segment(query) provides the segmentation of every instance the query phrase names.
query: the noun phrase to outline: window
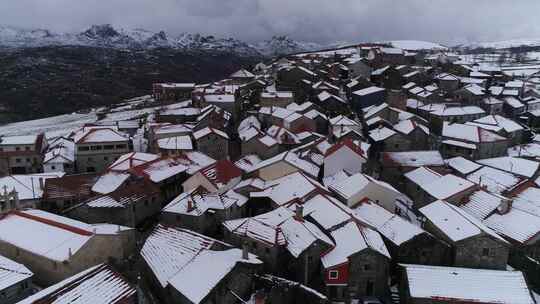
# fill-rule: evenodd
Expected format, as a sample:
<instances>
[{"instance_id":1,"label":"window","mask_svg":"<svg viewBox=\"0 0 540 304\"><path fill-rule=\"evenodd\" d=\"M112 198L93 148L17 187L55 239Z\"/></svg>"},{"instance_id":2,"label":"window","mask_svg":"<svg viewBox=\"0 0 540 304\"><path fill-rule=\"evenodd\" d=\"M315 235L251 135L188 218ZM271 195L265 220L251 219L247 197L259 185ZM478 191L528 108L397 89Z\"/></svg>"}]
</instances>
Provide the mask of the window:
<instances>
[{"instance_id":1,"label":"window","mask_svg":"<svg viewBox=\"0 0 540 304\"><path fill-rule=\"evenodd\" d=\"M102 158L106 161L107 161L110 159L106 156Z\"/></svg>"},{"instance_id":2,"label":"window","mask_svg":"<svg viewBox=\"0 0 540 304\"><path fill-rule=\"evenodd\" d=\"M148 206L149 204L148 200L145 200L144 203L145 206Z\"/></svg>"},{"instance_id":3,"label":"window","mask_svg":"<svg viewBox=\"0 0 540 304\"><path fill-rule=\"evenodd\" d=\"M20 147L16 147L16 149L15 147L16 151L20 151Z\"/></svg>"},{"instance_id":4,"label":"window","mask_svg":"<svg viewBox=\"0 0 540 304\"><path fill-rule=\"evenodd\" d=\"M89 151L90 150L89 147L85 146L81 147L78 147L78 151Z\"/></svg>"},{"instance_id":5,"label":"window","mask_svg":"<svg viewBox=\"0 0 540 304\"><path fill-rule=\"evenodd\" d=\"M490 251L489 248L483 248L482 251L482 256L489 256Z\"/></svg>"},{"instance_id":6,"label":"window","mask_svg":"<svg viewBox=\"0 0 540 304\"><path fill-rule=\"evenodd\" d=\"M31 159L30 158L26 158L26 162L29 163L31 162Z\"/></svg>"},{"instance_id":7,"label":"window","mask_svg":"<svg viewBox=\"0 0 540 304\"><path fill-rule=\"evenodd\" d=\"M20 163L21 161L21 159L17 158L16 161L16 163Z\"/></svg>"},{"instance_id":8,"label":"window","mask_svg":"<svg viewBox=\"0 0 540 304\"><path fill-rule=\"evenodd\" d=\"M257 247L257 243L256 242L252 242L251 246L252 246L253 249L256 249Z\"/></svg>"},{"instance_id":9,"label":"window","mask_svg":"<svg viewBox=\"0 0 540 304\"><path fill-rule=\"evenodd\" d=\"M26 151L30 151L30 147L26 146L25 149Z\"/></svg>"},{"instance_id":10,"label":"window","mask_svg":"<svg viewBox=\"0 0 540 304\"><path fill-rule=\"evenodd\" d=\"M365 264L364 267L365 272L366 271L371 270L371 265L369 264Z\"/></svg>"},{"instance_id":11,"label":"window","mask_svg":"<svg viewBox=\"0 0 540 304\"><path fill-rule=\"evenodd\" d=\"M338 279L339 277L339 271L335 270L331 270L330 272L329 270L329 279Z\"/></svg>"},{"instance_id":12,"label":"window","mask_svg":"<svg viewBox=\"0 0 540 304\"><path fill-rule=\"evenodd\" d=\"M114 145L105 145L104 148L106 150L113 150L114 149Z\"/></svg>"},{"instance_id":13,"label":"window","mask_svg":"<svg viewBox=\"0 0 540 304\"><path fill-rule=\"evenodd\" d=\"M126 145L124 144L120 145L116 145L116 149L126 149Z\"/></svg>"},{"instance_id":14,"label":"window","mask_svg":"<svg viewBox=\"0 0 540 304\"><path fill-rule=\"evenodd\" d=\"M55 166L51 166L51 169L54 170L57 168Z\"/></svg>"}]
</instances>

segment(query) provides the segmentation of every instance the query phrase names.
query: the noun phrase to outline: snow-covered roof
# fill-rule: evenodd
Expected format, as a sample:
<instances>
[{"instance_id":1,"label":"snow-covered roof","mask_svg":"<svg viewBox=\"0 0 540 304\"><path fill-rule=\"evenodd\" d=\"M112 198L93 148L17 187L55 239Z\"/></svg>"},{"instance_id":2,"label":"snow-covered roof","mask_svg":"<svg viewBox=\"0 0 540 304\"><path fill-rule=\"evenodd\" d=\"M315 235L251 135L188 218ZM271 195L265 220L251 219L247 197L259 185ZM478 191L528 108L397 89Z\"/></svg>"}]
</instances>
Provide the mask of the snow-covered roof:
<instances>
[{"instance_id":1,"label":"snow-covered roof","mask_svg":"<svg viewBox=\"0 0 540 304\"><path fill-rule=\"evenodd\" d=\"M265 190L261 192L252 192L251 197L267 197L269 198L278 205L284 205L289 204L296 200L304 201L306 197L313 193L329 193L325 187L313 179L300 172L293 173L269 182L265 182Z\"/></svg>"},{"instance_id":2,"label":"snow-covered roof","mask_svg":"<svg viewBox=\"0 0 540 304\"><path fill-rule=\"evenodd\" d=\"M442 135L444 137L456 139L474 143L491 142L506 140L506 138L484 129L477 126L456 123L452 123L444 122L443 125Z\"/></svg>"},{"instance_id":3,"label":"snow-covered roof","mask_svg":"<svg viewBox=\"0 0 540 304\"><path fill-rule=\"evenodd\" d=\"M91 189L92 191L101 194L108 194L116 190L130 177L130 173L123 173L115 171L110 171L100 176L96 182Z\"/></svg>"},{"instance_id":4,"label":"snow-covered roof","mask_svg":"<svg viewBox=\"0 0 540 304\"><path fill-rule=\"evenodd\" d=\"M203 97L206 102L211 103L235 103L236 100L235 95L229 94L223 94L217 95L211 94L213 95L207 94Z\"/></svg>"},{"instance_id":5,"label":"snow-covered roof","mask_svg":"<svg viewBox=\"0 0 540 304\"><path fill-rule=\"evenodd\" d=\"M24 211L13 211L0 220L0 240L34 254L39 255L58 262L69 261L71 255L75 255L81 249L85 246L95 233L116 234L118 230L118 226L108 227L108 225L91 225L43 211L39 210L26 210Z\"/></svg>"},{"instance_id":6,"label":"snow-covered roof","mask_svg":"<svg viewBox=\"0 0 540 304\"><path fill-rule=\"evenodd\" d=\"M508 239L521 244L528 244L536 241L540 233L540 188L530 187L515 196L509 212L502 214L494 213L483 222L491 228Z\"/></svg>"},{"instance_id":7,"label":"snow-covered roof","mask_svg":"<svg viewBox=\"0 0 540 304\"><path fill-rule=\"evenodd\" d=\"M446 107L441 107L430 112L432 115L445 117L448 116L454 116L471 115L484 114L485 112L483 109L477 106L468 106L452 107L448 107L444 106Z\"/></svg>"},{"instance_id":8,"label":"snow-covered roof","mask_svg":"<svg viewBox=\"0 0 540 304\"><path fill-rule=\"evenodd\" d=\"M236 235L253 239L264 243L269 246L283 246L295 257L299 256L315 242L320 241L325 243L330 246L334 243L315 225L310 222L295 217L295 212L283 207L280 207L269 212L254 217L225 221L223 224L227 230Z\"/></svg>"},{"instance_id":9,"label":"snow-covered roof","mask_svg":"<svg viewBox=\"0 0 540 304\"><path fill-rule=\"evenodd\" d=\"M456 157L445 160L448 166L462 174L468 174L478 169L482 166L463 157L459 156L460 157Z\"/></svg>"},{"instance_id":10,"label":"snow-covered roof","mask_svg":"<svg viewBox=\"0 0 540 304\"><path fill-rule=\"evenodd\" d=\"M209 127L206 127L193 133L194 138L197 140L206 136L210 134L215 134L223 138L228 139L229 139L229 137L226 133L221 130Z\"/></svg>"},{"instance_id":11,"label":"snow-covered roof","mask_svg":"<svg viewBox=\"0 0 540 304\"><path fill-rule=\"evenodd\" d=\"M203 176L213 185L218 189L229 183L232 179L239 178L242 174L242 170L234 165L230 160L226 159L221 159L201 169L199 173Z\"/></svg>"},{"instance_id":12,"label":"snow-covered roof","mask_svg":"<svg viewBox=\"0 0 540 304\"><path fill-rule=\"evenodd\" d=\"M492 230L486 226L479 220L474 217L463 210L445 201L439 200L423 207L418 210L440 231L446 235L451 242L458 242L478 235L485 234L507 245L507 242L499 236Z\"/></svg>"},{"instance_id":13,"label":"snow-covered roof","mask_svg":"<svg viewBox=\"0 0 540 304\"><path fill-rule=\"evenodd\" d=\"M423 234L427 232L397 215L390 212L374 202L368 200L358 205L354 208L354 216L363 222L371 226L393 243L398 246L412 239L418 235Z\"/></svg>"},{"instance_id":14,"label":"snow-covered roof","mask_svg":"<svg viewBox=\"0 0 540 304\"><path fill-rule=\"evenodd\" d=\"M489 126L496 126L501 128L505 130L504 131L509 133L519 131L524 129L521 125L514 121L508 118L498 115L489 115L475 120L473 121L477 123Z\"/></svg>"},{"instance_id":15,"label":"snow-covered roof","mask_svg":"<svg viewBox=\"0 0 540 304\"><path fill-rule=\"evenodd\" d=\"M17 303L20 304L60 303L81 304L91 303L94 304L111 304L118 303L118 304L136 301L136 289L116 271L106 264L100 264L84 271L42 290L35 294Z\"/></svg>"},{"instance_id":16,"label":"snow-covered roof","mask_svg":"<svg viewBox=\"0 0 540 304\"><path fill-rule=\"evenodd\" d=\"M233 248L226 244L186 229L179 229L158 225L152 232L141 249L141 254L163 288L170 285L194 303L200 303L212 290L238 263L261 264L255 255L249 254L247 261L243 259L241 250ZM216 243L230 249L220 251L211 250Z\"/></svg>"},{"instance_id":17,"label":"snow-covered roof","mask_svg":"<svg viewBox=\"0 0 540 304\"><path fill-rule=\"evenodd\" d=\"M320 170L318 166L310 162L300 158L298 155L290 151L286 151L273 157L265 160L252 167L248 173L256 171L269 166L283 161L284 162L306 173L311 176L315 177L318 176L319 170Z\"/></svg>"},{"instance_id":18,"label":"snow-covered roof","mask_svg":"<svg viewBox=\"0 0 540 304\"><path fill-rule=\"evenodd\" d=\"M393 130L386 127L382 127L380 128L376 128L370 131L369 132L368 134L371 139L376 142L383 141L398 133Z\"/></svg>"},{"instance_id":19,"label":"snow-covered roof","mask_svg":"<svg viewBox=\"0 0 540 304\"><path fill-rule=\"evenodd\" d=\"M231 78L252 78L256 76L252 73L244 69L240 69L229 76Z\"/></svg>"},{"instance_id":20,"label":"snow-covered roof","mask_svg":"<svg viewBox=\"0 0 540 304\"><path fill-rule=\"evenodd\" d=\"M359 126L359 124L355 121L343 115L339 115L330 119L330 124L333 126L342 126L340 125L347 126Z\"/></svg>"},{"instance_id":21,"label":"snow-covered roof","mask_svg":"<svg viewBox=\"0 0 540 304\"><path fill-rule=\"evenodd\" d=\"M204 214L209 210L225 210L235 206L239 207L244 202L239 202L237 199L230 197L225 194L207 193L197 193L195 189L189 192L185 192L179 195L163 208L162 212L186 215L195 216L200 216Z\"/></svg>"},{"instance_id":22,"label":"snow-covered roof","mask_svg":"<svg viewBox=\"0 0 540 304\"><path fill-rule=\"evenodd\" d=\"M247 154L249 155L245 155L234 163L236 167L240 168L242 171L246 172L251 170L251 168L261 162L261 160L259 156L255 154Z\"/></svg>"},{"instance_id":23,"label":"snow-covered roof","mask_svg":"<svg viewBox=\"0 0 540 304\"><path fill-rule=\"evenodd\" d=\"M333 184L328 187L340 196L347 200L353 197L357 193L363 190L367 186L371 183L378 185L387 190L394 193L399 193L399 191L394 188L389 184L385 182L377 180L368 175L360 173L357 173L339 182Z\"/></svg>"},{"instance_id":24,"label":"snow-covered roof","mask_svg":"<svg viewBox=\"0 0 540 304\"><path fill-rule=\"evenodd\" d=\"M382 152L382 163L386 165L397 166L411 167L432 166L444 166L444 161L439 151L437 150L430 150L426 151L416 151L394 152Z\"/></svg>"},{"instance_id":25,"label":"snow-covered roof","mask_svg":"<svg viewBox=\"0 0 540 304\"><path fill-rule=\"evenodd\" d=\"M95 143L125 142L129 140L128 136L119 132L119 131L108 128L86 128L74 134L74 140L76 144Z\"/></svg>"},{"instance_id":26,"label":"snow-covered roof","mask_svg":"<svg viewBox=\"0 0 540 304\"><path fill-rule=\"evenodd\" d=\"M463 268L419 265L407 265L402 265L405 269L407 278L408 292L411 298L420 299L442 299L457 303L489 303L512 304L531 304L535 303L528 288L526 280L522 272L516 271L507 271Z\"/></svg>"},{"instance_id":27,"label":"snow-covered roof","mask_svg":"<svg viewBox=\"0 0 540 304\"><path fill-rule=\"evenodd\" d=\"M500 194L507 190L512 188L523 180L515 175L498 169L487 166L485 166L466 176L466 178L469 180L481 186L485 186L490 191L494 193Z\"/></svg>"},{"instance_id":28,"label":"snow-covered roof","mask_svg":"<svg viewBox=\"0 0 540 304\"><path fill-rule=\"evenodd\" d=\"M437 199L445 199L464 191L474 187L475 184L467 180L451 174L441 175L425 167L420 167L418 169L405 173L405 177L416 184L433 197Z\"/></svg>"},{"instance_id":29,"label":"snow-covered roof","mask_svg":"<svg viewBox=\"0 0 540 304\"><path fill-rule=\"evenodd\" d=\"M159 149L168 150L192 150L193 148L192 142L190 136L185 135L183 136L177 136L158 139L157 142Z\"/></svg>"},{"instance_id":30,"label":"snow-covered roof","mask_svg":"<svg viewBox=\"0 0 540 304\"><path fill-rule=\"evenodd\" d=\"M478 163L495 168L508 172L530 178L537 172L540 164L538 162L522 158L514 157L496 157L498 158L483 159L477 161Z\"/></svg>"},{"instance_id":31,"label":"snow-covered roof","mask_svg":"<svg viewBox=\"0 0 540 304\"><path fill-rule=\"evenodd\" d=\"M417 123L415 120L409 119L405 119L407 120L402 120L398 123L393 126L394 130L395 130L403 134L407 135L414 131L414 130L418 129L425 133L426 136L430 134L430 132L429 128L422 124Z\"/></svg>"},{"instance_id":32,"label":"snow-covered roof","mask_svg":"<svg viewBox=\"0 0 540 304\"><path fill-rule=\"evenodd\" d=\"M359 90L353 92L352 94L360 96L364 96L376 93L386 91L384 90L386 89L374 86L373 86Z\"/></svg>"},{"instance_id":33,"label":"snow-covered roof","mask_svg":"<svg viewBox=\"0 0 540 304\"><path fill-rule=\"evenodd\" d=\"M0 255L0 291L2 291L9 287L13 286L33 276L33 272L23 265L16 262L5 257Z\"/></svg>"},{"instance_id":34,"label":"snow-covered roof","mask_svg":"<svg viewBox=\"0 0 540 304\"><path fill-rule=\"evenodd\" d=\"M20 200L28 200L41 199L43 195L43 189L41 188L40 181L41 180L45 181L45 179L62 177L65 174L62 172L53 172L49 173L37 174L15 175L0 177L0 189L2 193L5 186L9 192L14 189L17 191Z\"/></svg>"},{"instance_id":35,"label":"snow-covered roof","mask_svg":"<svg viewBox=\"0 0 540 304\"><path fill-rule=\"evenodd\" d=\"M23 135L19 136L4 136L0 137L0 146L17 145L34 145L38 139L38 135Z\"/></svg>"},{"instance_id":36,"label":"snow-covered roof","mask_svg":"<svg viewBox=\"0 0 540 304\"><path fill-rule=\"evenodd\" d=\"M73 163L75 160L75 144L73 141L62 138L60 138L55 141L49 144L49 148L44 157L43 164L52 162L57 163Z\"/></svg>"},{"instance_id":37,"label":"snow-covered roof","mask_svg":"<svg viewBox=\"0 0 540 304\"><path fill-rule=\"evenodd\" d=\"M390 255L380 234L368 227L354 221L350 221L345 225L332 231L331 234L336 243L334 247L321 257L322 264L326 269L334 267L348 262L349 257L366 249L370 249L390 259Z\"/></svg>"},{"instance_id":38,"label":"snow-covered roof","mask_svg":"<svg viewBox=\"0 0 540 304\"><path fill-rule=\"evenodd\" d=\"M153 161L159 158L159 156L155 154L136 152L132 152L123 155L118 158L115 162L108 167L108 170L115 171L125 171L137 166L141 165L145 163Z\"/></svg>"}]
</instances>

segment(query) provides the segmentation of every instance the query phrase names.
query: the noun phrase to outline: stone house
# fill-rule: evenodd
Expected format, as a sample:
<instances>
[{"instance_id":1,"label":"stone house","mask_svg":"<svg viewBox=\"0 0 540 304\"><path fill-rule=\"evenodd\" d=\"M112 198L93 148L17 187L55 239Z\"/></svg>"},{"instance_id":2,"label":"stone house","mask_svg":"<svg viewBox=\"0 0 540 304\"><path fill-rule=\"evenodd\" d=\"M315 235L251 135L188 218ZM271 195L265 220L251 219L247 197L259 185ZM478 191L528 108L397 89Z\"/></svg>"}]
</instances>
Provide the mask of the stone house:
<instances>
[{"instance_id":1,"label":"stone house","mask_svg":"<svg viewBox=\"0 0 540 304\"><path fill-rule=\"evenodd\" d=\"M162 199L160 190L158 186L144 179L140 180L134 179L130 181L128 177L128 181L124 182L122 186L110 192L95 194L90 198L70 208L65 209L63 213L68 216L89 223L107 223L131 227L138 227L150 218L159 214L162 206ZM100 177L92 189L96 190L96 185L103 183L111 183L110 174L107 174Z\"/></svg>"},{"instance_id":2,"label":"stone house","mask_svg":"<svg viewBox=\"0 0 540 304\"><path fill-rule=\"evenodd\" d=\"M377 105L384 103L386 98L386 89L379 87L374 86L352 92L351 97L351 104L354 111L359 114L362 113L362 109L370 106Z\"/></svg>"},{"instance_id":3,"label":"stone house","mask_svg":"<svg viewBox=\"0 0 540 304\"><path fill-rule=\"evenodd\" d=\"M406 181L403 175L404 174L423 166L434 170L440 173L446 165L439 151L435 150L421 150L419 151L393 152L385 152L381 153L379 163L380 166L379 171L379 175L381 179L393 185L399 189L404 191Z\"/></svg>"},{"instance_id":4,"label":"stone house","mask_svg":"<svg viewBox=\"0 0 540 304\"><path fill-rule=\"evenodd\" d=\"M50 172L64 172L68 174L73 174L75 170L75 143L71 140L61 137L55 139L50 143L44 156L43 163L43 172L47 173Z\"/></svg>"},{"instance_id":5,"label":"stone house","mask_svg":"<svg viewBox=\"0 0 540 304\"><path fill-rule=\"evenodd\" d=\"M89 127L85 127L74 135L74 140L76 149L75 154L77 172L82 173L102 172L119 157L124 154L128 153L133 150L133 144L127 136L109 128Z\"/></svg>"},{"instance_id":6,"label":"stone house","mask_svg":"<svg viewBox=\"0 0 540 304\"><path fill-rule=\"evenodd\" d=\"M350 207L353 207L365 200L368 199L376 203L392 213L395 213L396 209L396 199L404 195L389 184L385 182L377 180L366 174L357 173L332 184L329 185L329 189L345 204Z\"/></svg>"},{"instance_id":7,"label":"stone house","mask_svg":"<svg viewBox=\"0 0 540 304\"><path fill-rule=\"evenodd\" d=\"M241 84L248 83L254 80L255 79L255 75L245 69L241 69L231 74L229 77L232 81L233 84Z\"/></svg>"},{"instance_id":8,"label":"stone house","mask_svg":"<svg viewBox=\"0 0 540 304\"><path fill-rule=\"evenodd\" d=\"M315 125L315 132L321 134L327 134L328 132L328 128L329 124L327 116L324 114L315 109L313 109L303 114L305 115L304 116L314 121Z\"/></svg>"},{"instance_id":9,"label":"stone house","mask_svg":"<svg viewBox=\"0 0 540 304\"><path fill-rule=\"evenodd\" d=\"M207 127L193 133L194 138L196 143L197 150L215 159L225 159L229 157L229 136L224 132L220 130Z\"/></svg>"},{"instance_id":10,"label":"stone house","mask_svg":"<svg viewBox=\"0 0 540 304\"><path fill-rule=\"evenodd\" d=\"M62 212L64 210L79 204L85 201L93 195L91 189L98 179L100 177L93 173L85 174L65 175L61 177L45 179L44 184L43 195L41 205L41 209L56 213Z\"/></svg>"},{"instance_id":11,"label":"stone house","mask_svg":"<svg viewBox=\"0 0 540 304\"><path fill-rule=\"evenodd\" d=\"M0 137L0 176L4 175L17 174L38 173L43 171L43 158L48 145L48 143L44 133L38 135L20 136L4 136Z\"/></svg>"},{"instance_id":12,"label":"stone house","mask_svg":"<svg viewBox=\"0 0 540 304\"><path fill-rule=\"evenodd\" d=\"M172 303L191 304L195 303L208 304L222 303L227 304L234 304L238 302L238 298L248 299L253 292L252 283L255 274L259 273L262 267L262 262L255 256L244 250L237 249L228 244L197 233L189 230L158 225L149 235L141 249L140 254L142 258L144 277L156 296L164 303Z\"/></svg>"},{"instance_id":13,"label":"stone house","mask_svg":"<svg viewBox=\"0 0 540 304\"><path fill-rule=\"evenodd\" d=\"M371 149L372 153L383 152L391 152L406 151L410 150L412 142L405 136L397 132L392 129L382 126L381 126L370 131L369 130L368 137L372 145Z\"/></svg>"},{"instance_id":14,"label":"stone house","mask_svg":"<svg viewBox=\"0 0 540 304\"><path fill-rule=\"evenodd\" d=\"M242 175L242 170L229 160L225 159L221 159L198 171L186 180L182 185L184 193L201 188L208 192L221 194L231 189L240 182Z\"/></svg>"},{"instance_id":15,"label":"stone house","mask_svg":"<svg viewBox=\"0 0 540 304\"><path fill-rule=\"evenodd\" d=\"M88 268L97 264L112 260L120 262L128 257L135 248L135 237L133 229L116 225L102 224L91 225L53 214L38 210L26 210L24 211L13 211L9 213L0 220L0 254L26 266L35 274L34 281L43 285L51 285Z\"/></svg>"},{"instance_id":16,"label":"stone house","mask_svg":"<svg viewBox=\"0 0 540 304\"><path fill-rule=\"evenodd\" d=\"M294 65L296 66L282 68L277 71L276 84L276 89L280 91L287 90L293 91L297 91L301 88L301 84L302 80L307 80L313 82L318 79L318 75L309 69L302 66Z\"/></svg>"},{"instance_id":17,"label":"stone house","mask_svg":"<svg viewBox=\"0 0 540 304\"><path fill-rule=\"evenodd\" d=\"M209 105L212 105L220 108L232 114L232 117L236 119L239 115L240 109L240 101L238 100L236 95L232 94L205 94L202 98L201 105L203 108Z\"/></svg>"},{"instance_id":18,"label":"stone house","mask_svg":"<svg viewBox=\"0 0 540 304\"><path fill-rule=\"evenodd\" d=\"M390 260L391 258L382 238L378 233L364 225L354 221L349 221L344 225L331 231L330 233L335 242L335 246L324 254L321 259L323 266L324 282L329 299L333 301L344 301L352 299L357 299L367 296L376 296L381 297L389 294L387 282L390 270Z\"/></svg>"},{"instance_id":19,"label":"stone house","mask_svg":"<svg viewBox=\"0 0 540 304\"><path fill-rule=\"evenodd\" d=\"M336 95L326 92L328 91L323 91L316 96L316 103L327 112L340 113L347 112L343 110L348 108L348 102L342 98Z\"/></svg>"},{"instance_id":20,"label":"stone house","mask_svg":"<svg viewBox=\"0 0 540 304\"><path fill-rule=\"evenodd\" d=\"M363 169L363 165L367 162L367 151L362 150L360 146L356 144L350 139L345 139L328 148L325 152L323 164L324 164L324 177L331 176L343 170L349 174L361 173Z\"/></svg>"},{"instance_id":21,"label":"stone house","mask_svg":"<svg viewBox=\"0 0 540 304\"><path fill-rule=\"evenodd\" d=\"M263 133L254 127L251 127L240 131L239 135L241 142L241 151L242 155L246 155L255 154L262 159L267 159L273 157L279 153L279 145L277 141L273 138Z\"/></svg>"},{"instance_id":22,"label":"stone house","mask_svg":"<svg viewBox=\"0 0 540 304\"><path fill-rule=\"evenodd\" d=\"M373 228L381 234L392 257L394 263L405 263L431 265L449 265L451 262L451 250L450 245L442 241L423 229L401 217L385 209L380 205L371 200L367 199L361 202L354 207L354 215L357 219Z\"/></svg>"},{"instance_id":23,"label":"stone house","mask_svg":"<svg viewBox=\"0 0 540 304\"><path fill-rule=\"evenodd\" d=\"M225 221L242 217L244 213L244 205L247 199L240 199L240 196L236 195L209 193L195 189L188 192L182 193L163 208L160 217L160 222L168 226L185 228L205 235L219 237L223 237L223 228L221 224Z\"/></svg>"},{"instance_id":24,"label":"stone house","mask_svg":"<svg viewBox=\"0 0 540 304\"><path fill-rule=\"evenodd\" d=\"M225 240L234 244L247 244L251 252L259 257L264 263L265 270L278 275L283 275L307 285L320 275L320 256L332 247L333 242L315 225L303 218L303 206L297 205L295 211L281 207L267 213L253 217L227 221L223 223L225 230Z\"/></svg>"},{"instance_id":25,"label":"stone house","mask_svg":"<svg viewBox=\"0 0 540 304\"><path fill-rule=\"evenodd\" d=\"M440 150L445 158L461 156L471 159L480 159L503 156L506 155L509 144L509 139L475 125L443 122L442 139Z\"/></svg>"},{"instance_id":26,"label":"stone house","mask_svg":"<svg viewBox=\"0 0 540 304\"><path fill-rule=\"evenodd\" d=\"M153 95L154 99L160 102L165 103L172 103L178 101L191 99L192 93L195 88L195 83L153 83Z\"/></svg>"},{"instance_id":27,"label":"stone house","mask_svg":"<svg viewBox=\"0 0 540 304\"><path fill-rule=\"evenodd\" d=\"M442 175L431 169L424 167L419 168L404 174L406 180L405 185L405 192L413 201L416 208L420 208L428 204L437 200L458 201L478 189L477 185L470 181L451 174Z\"/></svg>"},{"instance_id":28,"label":"stone house","mask_svg":"<svg viewBox=\"0 0 540 304\"><path fill-rule=\"evenodd\" d=\"M395 69L395 67L389 65L373 71L370 79L372 83L373 83L377 86L387 89L399 89L408 81L403 79L403 78L399 71Z\"/></svg>"},{"instance_id":29,"label":"stone house","mask_svg":"<svg viewBox=\"0 0 540 304\"><path fill-rule=\"evenodd\" d=\"M3 265L0 269L0 300L6 304L14 304L27 297L32 293L32 281L33 273L23 265L0 255L0 265Z\"/></svg>"},{"instance_id":30,"label":"stone house","mask_svg":"<svg viewBox=\"0 0 540 304\"><path fill-rule=\"evenodd\" d=\"M452 74L447 73L443 73L435 76L435 79L440 89L446 92L453 92L459 88L460 84L460 79L456 76Z\"/></svg>"},{"instance_id":31,"label":"stone house","mask_svg":"<svg viewBox=\"0 0 540 304\"><path fill-rule=\"evenodd\" d=\"M445 201L439 200L421 208L420 211L426 218L423 227L452 246L452 260L453 266L460 267L495 269L506 270L510 248L510 244L496 233L474 217L463 210Z\"/></svg>"},{"instance_id":32,"label":"stone house","mask_svg":"<svg viewBox=\"0 0 540 304\"><path fill-rule=\"evenodd\" d=\"M294 95L292 91L272 91L268 92L264 91L260 93L259 103L261 107L273 107L271 106L280 107L286 107L295 101Z\"/></svg>"},{"instance_id":33,"label":"stone house","mask_svg":"<svg viewBox=\"0 0 540 304\"><path fill-rule=\"evenodd\" d=\"M367 60L360 58L348 58L346 59L345 60L345 64L349 70L350 72L350 77L355 77L360 76L365 78L369 78L371 74L372 70L367 61Z\"/></svg>"}]
</instances>

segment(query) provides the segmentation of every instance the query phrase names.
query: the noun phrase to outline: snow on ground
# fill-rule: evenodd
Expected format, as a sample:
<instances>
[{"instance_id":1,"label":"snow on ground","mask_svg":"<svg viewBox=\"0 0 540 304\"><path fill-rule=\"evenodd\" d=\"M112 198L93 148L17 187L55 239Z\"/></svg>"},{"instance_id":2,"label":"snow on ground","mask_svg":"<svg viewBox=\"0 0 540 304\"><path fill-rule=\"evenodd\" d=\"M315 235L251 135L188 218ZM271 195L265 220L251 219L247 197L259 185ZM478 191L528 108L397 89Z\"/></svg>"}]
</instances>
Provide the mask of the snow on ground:
<instances>
[{"instance_id":1,"label":"snow on ground","mask_svg":"<svg viewBox=\"0 0 540 304\"><path fill-rule=\"evenodd\" d=\"M410 40L396 40L394 41L390 41L390 43L394 47L412 51L417 50L445 50L448 48L446 47L436 43L424 41Z\"/></svg>"},{"instance_id":2,"label":"snow on ground","mask_svg":"<svg viewBox=\"0 0 540 304\"><path fill-rule=\"evenodd\" d=\"M0 126L0 135L6 136L23 135L34 135L42 132L46 132L48 138L64 135L76 130L85 124L95 122L98 118L93 110L91 112L83 114L79 113L75 113L56 116L41 119L26 121L12 123Z\"/></svg>"}]
</instances>

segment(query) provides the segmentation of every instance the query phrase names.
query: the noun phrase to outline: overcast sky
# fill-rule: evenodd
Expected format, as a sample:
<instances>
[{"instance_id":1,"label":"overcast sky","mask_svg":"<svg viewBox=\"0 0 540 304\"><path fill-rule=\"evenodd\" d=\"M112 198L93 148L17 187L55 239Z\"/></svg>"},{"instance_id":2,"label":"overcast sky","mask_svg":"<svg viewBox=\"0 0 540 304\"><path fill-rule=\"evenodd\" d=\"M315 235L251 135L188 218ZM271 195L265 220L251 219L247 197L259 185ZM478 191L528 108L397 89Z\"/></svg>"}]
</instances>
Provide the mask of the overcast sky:
<instances>
[{"instance_id":1,"label":"overcast sky","mask_svg":"<svg viewBox=\"0 0 540 304\"><path fill-rule=\"evenodd\" d=\"M287 35L298 40L322 42L346 41L351 42L399 39L412 39L433 41L448 44L470 41L494 41L518 38L540 37L539 0L329 0L0 0L0 24L30 28L37 27L66 32L79 31L92 24L110 23L116 26L166 31L175 34L183 32L197 32L222 36L232 36L249 41L265 40L274 35Z\"/></svg>"}]
</instances>

